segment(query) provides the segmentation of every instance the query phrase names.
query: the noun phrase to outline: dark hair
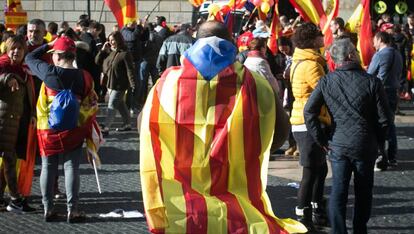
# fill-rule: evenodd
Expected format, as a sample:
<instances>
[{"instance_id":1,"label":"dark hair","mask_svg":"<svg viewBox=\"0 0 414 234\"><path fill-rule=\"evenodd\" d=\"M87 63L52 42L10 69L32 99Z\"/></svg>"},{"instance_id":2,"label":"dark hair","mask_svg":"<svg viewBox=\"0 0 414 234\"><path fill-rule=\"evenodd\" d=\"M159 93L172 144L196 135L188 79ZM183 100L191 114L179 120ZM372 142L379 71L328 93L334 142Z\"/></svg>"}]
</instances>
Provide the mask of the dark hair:
<instances>
[{"instance_id":1,"label":"dark hair","mask_svg":"<svg viewBox=\"0 0 414 234\"><path fill-rule=\"evenodd\" d=\"M109 34L108 39L112 36L115 41L117 44L117 49L126 50L127 50L127 48L124 41L122 34L118 31L114 31Z\"/></svg>"},{"instance_id":2,"label":"dark hair","mask_svg":"<svg viewBox=\"0 0 414 234\"><path fill-rule=\"evenodd\" d=\"M408 15L407 18L409 18L414 19L414 13L412 13Z\"/></svg>"},{"instance_id":3,"label":"dark hair","mask_svg":"<svg viewBox=\"0 0 414 234\"><path fill-rule=\"evenodd\" d=\"M156 24L161 26L163 21L164 23L166 20L167 19L163 16L157 16L156 19Z\"/></svg>"},{"instance_id":4,"label":"dark hair","mask_svg":"<svg viewBox=\"0 0 414 234\"><path fill-rule=\"evenodd\" d=\"M382 31L375 33L375 37L381 41L383 43L387 45L390 45L391 44L393 40L392 36L389 33L385 32L380 32Z\"/></svg>"},{"instance_id":5,"label":"dark hair","mask_svg":"<svg viewBox=\"0 0 414 234\"><path fill-rule=\"evenodd\" d=\"M102 29L102 24L101 24L98 22L94 20L92 20L91 22L90 20L89 27L91 29L96 29L97 31L101 31Z\"/></svg>"},{"instance_id":6,"label":"dark hair","mask_svg":"<svg viewBox=\"0 0 414 234\"><path fill-rule=\"evenodd\" d=\"M14 32L12 30L8 30L8 31L3 32L2 38L2 42L4 42L9 38L15 36Z\"/></svg>"},{"instance_id":7,"label":"dark hair","mask_svg":"<svg viewBox=\"0 0 414 234\"><path fill-rule=\"evenodd\" d=\"M248 46L249 50L261 50L261 49L266 47L267 38L254 38L249 44Z\"/></svg>"},{"instance_id":8,"label":"dark hair","mask_svg":"<svg viewBox=\"0 0 414 234\"><path fill-rule=\"evenodd\" d=\"M75 41L81 40L80 39L78 35L72 28L69 28L65 30L60 32L59 35L60 36L64 35L63 34L67 37Z\"/></svg>"},{"instance_id":9,"label":"dark hair","mask_svg":"<svg viewBox=\"0 0 414 234\"><path fill-rule=\"evenodd\" d=\"M402 26L399 24L395 24L393 28L393 31L396 33L401 33L402 31Z\"/></svg>"},{"instance_id":10,"label":"dark hair","mask_svg":"<svg viewBox=\"0 0 414 234\"><path fill-rule=\"evenodd\" d=\"M67 21L62 21L60 25L61 28L68 27L69 27L69 25Z\"/></svg>"},{"instance_id":11,"label":"dark hair","mask_svg":"<svg viewBox=\"0 0 414 234\"><path fill-rule=\"evenodd\" d=\"M65 60L67 61L71 61L75 60L76 56L77 55L73 52L66 51L66 52L61 53L57 53L59 59Z\"/></svg>"},{"instance_id":12,"label":"dark hair","mask_svg":"<svg viewBox=\"0 0 414 234\"><path fill-rule=\"evenodd\" d=\"M20 35L25 36L27 35L27 25L26 24L24 25L17 26L19 27L16 29L16 35Z\"/></svg>"},{"instance_id":13,"label":"dark hair","mask_svg":"<svg viewBox=\"0 0 414 234\"><path fill-rule=\"evenodd\" d=\"M0 33L2 33L6 31L6 28L4 24L0 23Z\"/></svg>"},{"instance_id":14,"label":"dark hair","mask_svg":"<svg viewBox=\"0 0 414 234\"><path fill-rule=\"evenodd\" d=\"M33 24L39 26L43 26L43 28L46 28L46 25L44 21L40 19L33 19L29 21L29 24Z\"/></svg>"},{"instance_id":15,"label":"dark hair","mask_svg":"<svg viewBox=\"0 0 414 234\"><path fill-rule=\"evenodd\" d=\"M323 35L319 29L315 24L307 22L306 22L297 27L297 28L295 32L292 37L292 41L295 46L301 49L307 49L314 48L315 41L318 37L323 36Z\"/></svg>"},{"instance_id":16,"label":"dark hair","mask_svg":"<svg viewBox=\"0 0 414 234\"><path fill-rule=\"evenodd\" d=\"M192 28L191 24L187 23L184 23L180 25L179 31L181 32L185 32L190 29Z\"/></svg>"},{"instance_id":17,"label":"dark hair","mask_svg":"<svg viewBox=\"0 0 414 234\"><path fill-rule=\"evenodd\" d=\"M89 20L90 19L88 14L83 14L79 16L79 20Z\"/></svg>"},{"instance_id":18,"label":"dark hair","mask_svg":"<svg viewBox=\"0 0 414 234\"><path fill-rule=\"evenodd\" d=\"M279 38L278 37L277 44L278 42L278 46L288 46L292 48L293 47L292 42L288 37L283 36Z\"/></svg>"},{"instance_id":19,"label":"dark hair","mask_svg":"<svg viewBox=\"0 0 414 234\"><path fill-rule=\"evenodd\" d=\"M344 29L345 25L345 20L344 22L343 18L339 17L336 17L334 20L335 23L338 24L341 29Z\"/></svg>"},{"instance_id":20,"label":"dark hair","mask_svg":"<svg viewBox=\"0 0 414 234\"><path fill-rule=\"evenodd\" d=\"M55 34L57 33L58 29L58 24L54 22L50 22L47 27L49 32L54 35Z\"/></svg>"},{"instance_id":21,"label":"dark hair","mask_svg":"<svg viewBox=\"0 0 414 234\"><path fill-rule=\"evenodd\" d=\"M232 41L232 37L226 26L222 23L215 21L208 21L201 24L201 25L197 32L197 39L204 38L212 36L216 36L223 39L230 41Z\"/></svg>"}]
</instances>

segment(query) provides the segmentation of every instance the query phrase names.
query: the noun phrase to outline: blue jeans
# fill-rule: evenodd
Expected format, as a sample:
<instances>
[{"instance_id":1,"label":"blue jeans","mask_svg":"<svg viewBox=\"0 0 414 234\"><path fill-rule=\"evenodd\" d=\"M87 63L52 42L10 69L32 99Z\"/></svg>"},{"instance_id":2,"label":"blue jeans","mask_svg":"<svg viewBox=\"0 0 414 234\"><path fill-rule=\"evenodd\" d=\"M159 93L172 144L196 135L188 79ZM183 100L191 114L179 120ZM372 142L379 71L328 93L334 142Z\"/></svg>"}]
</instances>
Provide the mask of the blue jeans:
<instances>
[{"instance_id":1,"label":"blue jeans","mask_svg":"<svg viewBox=\"0 0 414 234\"><path fill-rule=\"evenodd\" d=\"M141 104L144 104L148 90L148 83L149 75L151 75L153 82L153 84L156 79L158 75L158 71L155 64L148 63L147 61L143 60L140 65L140 77L141 79L139 88L138 93L138 99Z\"/></svg>"},{"instance_id":2,"label":"blue jeans","mask_svg":"<svg viewBox=\"0 0 414 234\"><path fill-rule=\"evenodd\" d=\"M387 151L389 160L394 160L396 156L398 148L396 131L395 120L395 113L397 109L398 99L398 94L396 89L385 89L386 94L389 105L391 112L391 118L390 125L388 131L388 138L387 136L388 142L388 147Z\"/></svg>"},{"instance_id":3,"label":"blue jeans","mask_svg":"<svg viewBox=\"0 0 414 234\"><path fill-rule=\"evenodd\" d=\"M367 233L367 223L370 217L372 204L372 194L374 175L374 167L375 161L366 161L354 159L341 155L335 155L335 152L330 151L330 157L333 177L332 180L332 189L329 201L329 216L332 228L330 233L340 234L347 233L346 224L346 210L348 198L348 189L352 173L354 173L354 185L355 201L353 213L353 227L354 233Z\"/></svg>"},{"instance_id":4,"label":"blue jeans","mask_svg":"<svg viewBox=\"0 0 414 234\"><path fill-rule=\"evenodd\" d=\"M80 146L75 149L69 152L55 155L47 156L42 156L42 166L40 178L40 184L42 196L42 202L44 206L44 210L48 211L52 210L54 205L53 201L54 195L54 186L57 174L58 174L58 167L59 157L63 157L64 163L65 187L67 199L67 208L68 212L73 211L77 211L79 199L80 175L79 170L80 158L82 154L82 146Z\"/></svg>"}]
</instances>

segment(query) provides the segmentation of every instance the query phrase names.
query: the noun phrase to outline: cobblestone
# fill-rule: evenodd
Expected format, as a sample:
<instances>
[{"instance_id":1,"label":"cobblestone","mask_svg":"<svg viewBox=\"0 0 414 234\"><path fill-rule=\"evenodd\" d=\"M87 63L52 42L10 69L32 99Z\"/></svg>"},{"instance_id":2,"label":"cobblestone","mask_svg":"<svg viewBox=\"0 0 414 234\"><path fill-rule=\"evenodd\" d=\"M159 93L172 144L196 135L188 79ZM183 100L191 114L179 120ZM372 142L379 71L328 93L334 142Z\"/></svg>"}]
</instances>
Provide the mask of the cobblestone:
<instances>
[{"instance_id":1,"label":"cobblestone","mask_svg":"<svg viewBox=\"0 0 414 234\"><path fill-rule=\"evenodd\" d=\"M62 222L44 223L41 208L41 198L39 184L40 166L38 161L35 169L35 175L32 192L31 204L40 209L37 213L21 215L5 212L0 212L0 233L140 233L148 233L147 226L144 219L104 219L97 217L102 213L107 213L118 208L126 210L136 210L143 211L141 189L139 179L138 136L135 132L119 133L114 131L110 134L100 152L103 167L99 170L99 176L103 193L99 195L93 170L84 158L81 165L81 175L80 206L88 215L87 223L78 224L67 224L62 217ZM369 223L369 233L414 233L414 115L413 106L408 104L402 109L411 120L407 123L397 125L399 147L398 166L394 169L382 172L376 172L375 177L374 199L371 219ZM298 182L293 180L276 176L269 176L267 189L275 214L279 217L294 217L294 207L296 203L296 189L286 185L290 182ZM278 170L275 166L283 163L284 157L280 155L274 155L271 159L269 170ZM354 200L353 193L353 188L351 185L348 207L348 214L351 214ZM65 205L64 200L56 200L56 207L58 212L65 213ZM327 179L325 196L329 198L331 179ZM62 175L59 179L59 188L64 191L64 179ZM352 217L348 216L348 227L353 226L350 222Z\"/></svg>"}]
</instances>

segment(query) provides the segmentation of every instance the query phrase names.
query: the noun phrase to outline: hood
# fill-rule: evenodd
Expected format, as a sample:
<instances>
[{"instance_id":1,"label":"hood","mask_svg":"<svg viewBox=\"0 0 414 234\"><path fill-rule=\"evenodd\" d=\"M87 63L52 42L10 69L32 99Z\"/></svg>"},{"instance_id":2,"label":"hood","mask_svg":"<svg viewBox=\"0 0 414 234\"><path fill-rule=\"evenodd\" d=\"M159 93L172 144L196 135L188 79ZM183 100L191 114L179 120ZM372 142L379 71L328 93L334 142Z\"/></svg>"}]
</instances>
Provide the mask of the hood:
<instances>
[{"instance_id":1,"label":"hood","mask_svg":"<svg viewBox=\"0 0 414 234\"><path fill-rule=\"evenodd\" d=\"M326 63L326 61L318 51L314 49L305 49L295 48L293 55L293 60L312 60L317 62L323 65L323 67Z\"/></svg>"},{"instance_id":2,"label":"hood","mask_svg":"<svg viewBox=\"0 0 414 234\"><path fill-rule=\"evenodd\" d=\"M76 48L78 49L82 49L87 51L88 52L90 51L90 47L86 42L80 41L75 41Z\"/></svg>"},{"instance_id":3,"label":"hood","mask_svg":"<svg viewBox=\"0 0 414 234\"><path fill-rule=\"evenodd\" d=\"M218 73L228 66L234 63L236 58L237 48L230 42L226 40L214 36L211 37L203 38L197 40L195 44L191 47L184 53L184 57L190 61L193 65L200 73L206 80L210 80L215 77Z\"/></svg>"}]
</instances>

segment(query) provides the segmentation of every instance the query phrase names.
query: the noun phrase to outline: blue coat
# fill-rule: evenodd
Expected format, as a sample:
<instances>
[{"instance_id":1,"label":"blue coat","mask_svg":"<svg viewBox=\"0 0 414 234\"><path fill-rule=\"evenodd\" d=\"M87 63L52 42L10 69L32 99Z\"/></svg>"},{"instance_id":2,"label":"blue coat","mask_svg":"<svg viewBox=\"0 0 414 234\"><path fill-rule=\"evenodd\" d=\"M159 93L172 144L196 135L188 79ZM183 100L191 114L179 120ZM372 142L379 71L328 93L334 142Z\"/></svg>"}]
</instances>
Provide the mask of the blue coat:
<instances>
[{"instance_id":1,"label":"blue coat","mask_svg":"<svg viewBox=\"0 0 414 234\"><path fill-rule=\"evenodd\" d=\"M372 59L367 72L381 79L385 89L398 89L400 85L399 84L399 80L401 76L403 68L403 61L401 55L397 50L392 47L386 47L375 53Z\"/></svg>"}]
</instances>

